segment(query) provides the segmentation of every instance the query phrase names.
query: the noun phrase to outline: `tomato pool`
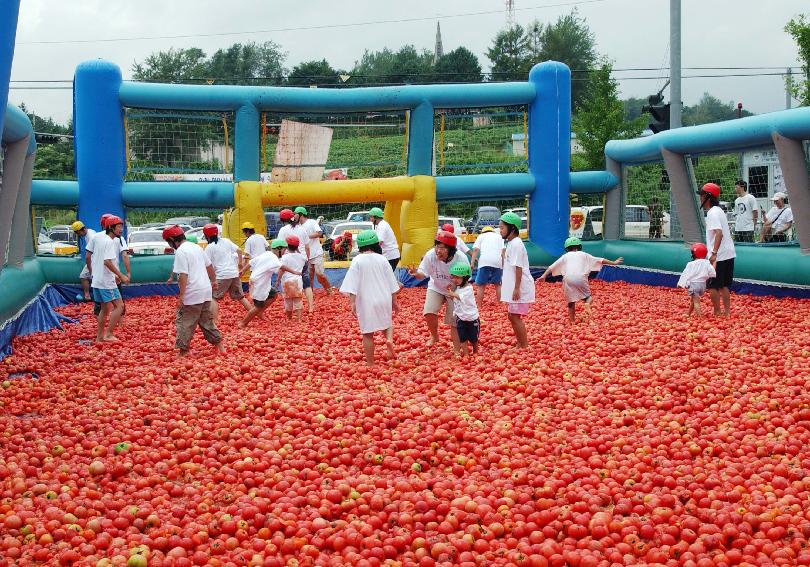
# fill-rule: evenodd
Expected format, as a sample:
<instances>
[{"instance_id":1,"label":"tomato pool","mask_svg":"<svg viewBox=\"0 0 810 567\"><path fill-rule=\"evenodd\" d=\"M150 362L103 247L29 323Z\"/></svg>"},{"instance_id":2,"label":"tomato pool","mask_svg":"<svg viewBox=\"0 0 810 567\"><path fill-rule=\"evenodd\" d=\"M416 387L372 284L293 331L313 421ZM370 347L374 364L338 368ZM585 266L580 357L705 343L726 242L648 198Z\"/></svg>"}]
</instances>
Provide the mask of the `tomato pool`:
<instances>
[{"instance_id":1,"label":"tomato pool","mask_svg":"<svg viewBox=\"0 0 810 567\"><path fill-rule=\"evenodd\" d=\"M408 288L401 293L402 312L394 319L398 359L386 362L380 337L375 368L366 370L358 330L344 297L316 292L317 312L299 324L285 322L279 301L245 331L236 328L243 307L227 300L220 303L228 353L219 357L197 332L189 359L177 361L173 351L175 297L129 300L119 343L95 346L92 305L69 306L62 312L80 320L58 331L16 339L14 354L2 363L6 376L0 398L0 565L472 565L810 565L810 301L732 296L732 319L687 319L688 298L683 291L595 281L593 320L569 326L560 284L538 284L538 300L527 317L530 349L517 352L504 308L489 294L482 312L480 354L473 359L455 360L445 327L439 347L425 348L427 333L421 314L425 290Z\"/></svg>"}]
</instances>

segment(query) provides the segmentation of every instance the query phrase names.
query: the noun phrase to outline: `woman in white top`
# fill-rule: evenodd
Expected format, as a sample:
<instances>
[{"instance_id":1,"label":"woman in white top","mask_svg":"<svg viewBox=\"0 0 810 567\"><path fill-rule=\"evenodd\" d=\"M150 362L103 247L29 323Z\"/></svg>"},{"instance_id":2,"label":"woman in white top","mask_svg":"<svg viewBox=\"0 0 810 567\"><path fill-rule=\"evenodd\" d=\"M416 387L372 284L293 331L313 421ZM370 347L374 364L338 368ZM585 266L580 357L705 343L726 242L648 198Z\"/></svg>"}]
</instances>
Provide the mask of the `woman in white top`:
<instances>
[{"instance_id":1,"label":"woman in white top","mask_svg":"<svg viewBox=\"0 0 810 567\"><path fill-rule=\"evenodd\" d=\"M374 231L377 235L379 239L383 257L389 262L392 270L396 270L398 264L400 259L400 253L397 240L393 230L389 223L382 218L384 214L381 208L375 207L369 211L370 219L374 227Z\"/></svg>"},{"instance_id":2,"label":"woman in white top","mask_svg":"<svg viewBox=\"0 0 810 567\"><path fill-rule=\"evenodd\" d=\"M787 194L781 192L776 192L772 199L774 206L766 213L764 225L760 237L760 242L787 242L787 232L791 229L794 220L791 208L786 205Z\"/></svg>"}]
</instances>

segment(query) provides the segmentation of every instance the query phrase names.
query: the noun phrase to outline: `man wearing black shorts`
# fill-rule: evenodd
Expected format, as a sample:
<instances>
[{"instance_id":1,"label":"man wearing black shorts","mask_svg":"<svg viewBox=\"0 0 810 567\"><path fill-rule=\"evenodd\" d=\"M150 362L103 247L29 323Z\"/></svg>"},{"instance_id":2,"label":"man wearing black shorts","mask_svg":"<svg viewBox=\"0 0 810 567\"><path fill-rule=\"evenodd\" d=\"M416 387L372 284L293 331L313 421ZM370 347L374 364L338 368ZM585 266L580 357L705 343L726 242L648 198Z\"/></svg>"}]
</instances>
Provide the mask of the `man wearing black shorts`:
<instances>
[{"instance_id":1,"label":"man wearing black shorts","mask_svg":"<svg viewBox=\"0 0 810 567\"><path fill-rule=\"evenodd\" d=\"M706 183L698 193L701 202L701 206L706 212L706 244L709 251L709 260L715 268L716 276L707 280L707 285L713 305L714 316L730 316L730 287L733 281L734 261L736 254L726 215L719 205L720 187L714 183Z\"/></svg>"}]
</instances>

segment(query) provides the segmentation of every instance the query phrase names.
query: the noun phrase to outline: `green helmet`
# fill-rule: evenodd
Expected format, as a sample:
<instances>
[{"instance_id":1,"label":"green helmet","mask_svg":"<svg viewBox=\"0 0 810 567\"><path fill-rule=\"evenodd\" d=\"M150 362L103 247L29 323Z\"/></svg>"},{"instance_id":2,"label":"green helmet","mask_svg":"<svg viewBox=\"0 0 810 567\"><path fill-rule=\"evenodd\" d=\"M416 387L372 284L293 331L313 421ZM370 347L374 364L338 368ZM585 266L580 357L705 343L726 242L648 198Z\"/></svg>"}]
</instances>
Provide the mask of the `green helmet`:
<instances>
[{"instance_id":1,"label":"green helmet","mask_svg":"<svg viewBox=\"0 0 810 567\"><path fill-rule=\"evenodd\" d=\"M271 248L286 248L287 244L285 240L281 238L277 238L271 241Z\"/></svg>"},{"instance_id":2,"label":"green helmet","mask_svg":"<svg viewBox=\"0 0 810 567\"><path fill-rule=\"evenodd\" d=\"M357 243L358 247L363 247L373 245L379 243L379 239L377 234L371 230L364 230L359 233L357 237Z\"/></svg>"},{"instance_id":3,"label":"green helmet","mask_svg":"<svg viewBox=\"0 0 810 567\"><path fill-rule=\"evenodd\" d=\"M383 218L384 214L382 210L378 207L373 207L369 212L369 216L379 218Z\"/></svg>"},{"instance_id":4,"label":"green helmet","mask_svg":"<svg viewBox=\"0 0 810 567\"><path fill-rule=\"evenodd\" d=\"M188 235L186 238L187 241L194 243L198 243L198 240L196 236L194 235Z\"/></svg>"},{"instance_id":5,"label":"green helmet","mask_svg":"<svg viewBox=\"0 0 810 567\"><path fill-rule=\"evenodd\" d=\"M580 246L581 246L582 242L581 241L578 237L570 237L565 240L564 244L564 248L567 249L571 247Z\"/></svg>"},{"instance_id":6,"label":"green helmet","mask_svg":"<svg viewBox=\"0 0 810 567\"><path fill-rule=\"evenodd\" d=\"M457 276L462 277L471 275L471 269L469 265L462 263L456 263L451 266L449 270L449 274L453 276Z\"/></svg>"},{"instance_id":7,"label":"green helmet","mask_svg":"<svg viewBox=\"0 0 810 567\"><path fill-rule=\"evenodd\" d=\"M301 214L305 216L309 215L308 214L307 210L304 206L299 206L294 209L295 214Z\"/></svg>"},{"instance_id":8,"label":"green helmet","mask_svg":"<svg viewBox=\"0 0 810 567\"><path fill-rule=\"evenodd\" d=\"M500 217L500 221L515 226L518 230L521 228L522 224L521 218L514 212L506 212Z\"/></svg>"}]
</instances>

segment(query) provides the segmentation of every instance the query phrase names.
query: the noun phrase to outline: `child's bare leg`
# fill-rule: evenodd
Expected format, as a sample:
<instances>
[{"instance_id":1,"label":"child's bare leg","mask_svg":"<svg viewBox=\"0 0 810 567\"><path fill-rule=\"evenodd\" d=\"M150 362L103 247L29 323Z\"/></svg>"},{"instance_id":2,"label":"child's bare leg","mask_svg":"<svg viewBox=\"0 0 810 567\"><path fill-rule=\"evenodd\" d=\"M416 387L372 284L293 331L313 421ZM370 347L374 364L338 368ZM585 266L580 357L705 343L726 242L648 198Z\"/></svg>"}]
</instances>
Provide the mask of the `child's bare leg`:
<instances>
[{"instance_id":1,"label":"child's bare leg","mask_svg":"<svg viewBox=\"0 0 810 567\"><path fill-rule=\"evenodd\" d=\"M248 311L252 310L252 306L250 302L246 297L242 297L241 301L240 299L240 304Z\"/></svg>"},{"instance_id":2,"label":"child's bare leg","mask_svg":"<svg viewBox=\"0 0 810 567\"><path fill-rule=\"evenodd\" d=\"M124 308L122 300L115 300L110 304L111 306L109 321L106 332L104 336L104 341L109 342L115 342L119 340L114 336L114 332L123 314Z\"/></svg>"},{"instance_id":3,"label":"child's bare leg","mask_svg":"<svg viewBox=\"0 0 810 567\"><path fill-rule=\"evenodd\" d=\"M301 321L302 319L302 308L299 308L294 311L294 319L297 321Z\"/></svg>"},{"instance_id":4,"label":"child's bare leg","mask_svg":"<svg viewBox=\"0 0 810 567\"><path fill-rule=\"evenodd\" d=\"M575 303L571 301L568 305L568 310L569 320L572 324L576 322L576 310Z\"/></svg>"},{"instance_id":5,"label":"child's bare leg","mask_svg":"<svg viewBox=\"0 0 810 567\"><path fill-rule=\"evenodd\" d=\"M702 311L701 307L700 298L699 296L696 296L692 298L692 305L694 312L697 317L702 317Z\"/></svg>"},{"instance_id":6,"label":"child's bare leg","mask_svg":"<svg viewBox=\"0 0 810 567\"><path fill-rule=\"evenodd\" d=\"M88 301L91 299L90 292L90 286L91 280L86 279L82 279L81 282L83 292L83 296L86 301Z\"/></svg>"},{"instance_id":7,"label":"child's bare leg","mask_svg":"<svg viewBox=\"0 0 810 567\"><path fill-rule=\"evenodd\" d=\"M460 346L461 354L462 357L465 357L469 355L469 353L468 342L462 342Z\"/></svg>"},{"instance_id":8,"label":"child's bare leg","mask_svg":"<svg viewBox=\"0 0 810 567\"><path fill-rule=\"evenodd\" d=\"M690 296L689 308L688 310L687 317L691 316L695 308L695 297Z\"/></svg>"},{"instance_id":9,"label":"child's bare leg","mask_svg":"<svg viewBox=\"0 0 810 567\"><path fill-rule=\"evenodd\" d=\"M521 316L517 314L509 314L509 319L516 337L518 348L523 349L528 348L528 339L525 324Z\"/></svg>"},{"instance_id":10,"label":"child's bare leg","mask_svg":"<svg viewBox=\"0 0 810 567\"><path fill-rule=\"evenodd\" d=\"M313 292L311 287L304 289L304 294L306 298L308 306L308 312L313 314L314 310L314 301Z\"/></svg>"},{"instance_id":11,"label":"child's bare leg","mask_svg":"<svg viewBox=\"0 0 810 567\"><path fill-rule=\"evenodd\" d=\"M477 354L478 352L478 343L476 342L472 342L471 344L472 348L472 352L473 354Z\"/></svg>"},{"instance_id":12,"label":"child's bare leg","mask_svg":"<svg viewBox=\"0 0 810 567\"><path fill-rule=\"evenodd\" d=\"M386 346L387 352L390 359L396 358L396 355L394 347L393 336L393 326L392 326L385 330Z\"/></svg>"},{"instance_id":13,"label":"child's bare leg","mask_svg":"<svg viewBox=\"0 0 810 567\"><path fill-rule=\"evenodd\" d=\"M238 324L238 328L246 328L247 324L254 318L262 312L263 312L263 308L253 306Z\"/></svg>"},{"instance_id":14,"label":"child's bare leg","mask_svg":"<svg viewBox=\"0 0 810 567\"><path fill-rule=\"evenodd\" d=\"M591 309L592 297L589 297L585 299L584 304L584 308L586 319L590 319L592 314Z\"/></svg>"},{"instance_id":15,"label":"child's bare leg","mask_svg":"<svg viewBox=\"0 0 810 567\"><path fill-rule=\"evenodd\" d=\"M372 367L374 364L374 353L375 349L374 342L373 333L365 333L362 340L365 358L367 367Z\"/></svg>"},{"instance_id":16,"label":"child's bare leg","mask_svg":"<svg viewBox=\"0 0 810 567\"><path fill-rule=\"evenodd\" d=\"M97 332L96 343L102 343L104 338L104 332L109 312L112 308L112 303L103 303L97 317Z\"/></svg>"},{"instance_id":17,"label":"child's bare leg","mask_svg":"<svg viewBox=\"0 0 810 567\"><path fill-rule=\"evenodd\" d=\"M293 315L293 311L290 310L290 311L285 310L286 319L291 320Z\"/></svg>"}]
</instances>

